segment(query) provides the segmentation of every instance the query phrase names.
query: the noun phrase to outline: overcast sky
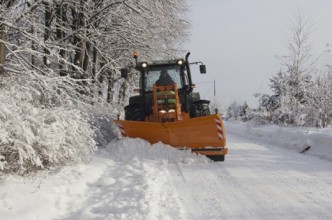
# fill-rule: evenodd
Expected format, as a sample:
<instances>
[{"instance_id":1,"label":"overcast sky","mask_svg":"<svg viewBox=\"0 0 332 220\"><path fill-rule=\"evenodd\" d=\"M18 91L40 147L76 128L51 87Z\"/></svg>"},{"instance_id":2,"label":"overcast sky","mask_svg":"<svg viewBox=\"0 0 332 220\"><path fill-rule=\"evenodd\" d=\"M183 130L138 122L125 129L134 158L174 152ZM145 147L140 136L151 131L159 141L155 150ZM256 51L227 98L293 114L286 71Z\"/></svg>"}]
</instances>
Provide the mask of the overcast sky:
<instances>
[{"instance_id":1,"label":"overcast sky","mask_svg":"<svg viewBox=\"0 0 332 220\"><path fill-rule=\"evenodd\" d=\"M257 106L257 99L253 97L253 93L270 93L269 86L269 79L280 70L280 63L275 55L283 56L287 53L286 47L290 34L291 25L299 9L304 17L308 18L313 25L311 39L314 51L317 55L325 50L327 44L332 42L332 0L188 0L191 9L189 16L192 22L192 34L186 47L191 53L190 61L203 61L207 66L208 75L199 75L198 71L194 71L193 77L201 96L209 97L213 96L213 81L216 80L216 97L223 105L227 106L233 101L243 102L247 101L250 106Z\"/></svg>"}]
</instances>

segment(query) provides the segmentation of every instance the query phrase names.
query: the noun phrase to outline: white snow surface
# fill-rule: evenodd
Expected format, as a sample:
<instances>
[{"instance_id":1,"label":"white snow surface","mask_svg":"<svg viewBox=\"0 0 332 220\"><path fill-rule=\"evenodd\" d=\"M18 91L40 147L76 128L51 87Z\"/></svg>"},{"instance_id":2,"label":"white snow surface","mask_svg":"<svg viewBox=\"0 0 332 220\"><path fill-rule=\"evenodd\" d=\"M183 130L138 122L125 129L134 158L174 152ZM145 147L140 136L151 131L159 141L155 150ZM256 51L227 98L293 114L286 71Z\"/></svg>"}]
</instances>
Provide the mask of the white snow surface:
<instances>
[{"instance_id":1,"label":"white snow surface","mask_svg":"<svg viewBox=\"0 0 332 220\"><path fill-rule=\"evenodd\" d=\"M318 157L324 159L332 161L332 128L317 129L313 128L295 127L282 127L275 125L268 125L256 126L251 123L247 123L236 121L226 122L227 128L227 132L232 134L236 134L237 136L252 140L256 142L284 149L289 149L296 152L300 152L304 149L310 146L309 150L304 153L307 154Z\"/></svg>"},{"instance_id":2,"label":"white snow surface","mask_svg":"<svg viewBox=\"0 0 332 220\"><path fill-rule=\"evenodd\" d=\"M0 220L58 219L56 220L82 219L203 219L332 219L332 176L331 149L331 129L320 130L297 128L287 129L271 126L259 127L255 128L244 123L226 122L228 154L224 162L212 162L203 156L193 154L188 151L177 150L161 143L151 145L144 140L127 138L113 141L104 149L100 149L90 163L68 167L61 167L32 176L2 176L0 180ZM297 152L309 143L312 148L302 154Z\"/></svg>"}]
</instances>

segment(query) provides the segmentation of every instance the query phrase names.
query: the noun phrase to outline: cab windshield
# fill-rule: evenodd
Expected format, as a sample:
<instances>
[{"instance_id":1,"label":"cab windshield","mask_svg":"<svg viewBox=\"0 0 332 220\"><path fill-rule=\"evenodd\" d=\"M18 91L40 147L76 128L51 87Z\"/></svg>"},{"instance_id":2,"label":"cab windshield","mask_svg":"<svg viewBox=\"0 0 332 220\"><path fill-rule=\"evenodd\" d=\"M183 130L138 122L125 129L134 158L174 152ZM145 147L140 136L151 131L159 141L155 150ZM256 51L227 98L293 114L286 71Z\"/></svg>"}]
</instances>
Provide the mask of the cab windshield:
<instances>
[{"instance_id":1,"label":"cab windshield","mask_svg":"<svg viewBox=\"0 0 332 220\"><path fill-rule=\"evenodd\" d=\"M164 67L166 66L160 67L149 67L149 69L145 76L146 76L145 87L145 91L151 91L153 90L153 86L161 77L162 73L166 72L173 82L177 84L177 88L181 89L182 87L181 75L179 74L181 73L180 66L177 66L173 65L175 66L170 66Z\"/></svg>"}]
</instances>

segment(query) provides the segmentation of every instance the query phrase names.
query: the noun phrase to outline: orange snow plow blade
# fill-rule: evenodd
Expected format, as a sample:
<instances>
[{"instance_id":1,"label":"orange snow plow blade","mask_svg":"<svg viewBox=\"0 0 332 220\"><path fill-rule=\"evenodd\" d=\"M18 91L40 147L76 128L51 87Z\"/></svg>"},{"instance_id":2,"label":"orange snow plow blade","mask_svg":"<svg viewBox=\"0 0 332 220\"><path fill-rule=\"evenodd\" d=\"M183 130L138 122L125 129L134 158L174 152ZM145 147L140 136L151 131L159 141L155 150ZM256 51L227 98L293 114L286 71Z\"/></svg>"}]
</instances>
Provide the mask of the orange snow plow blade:
<instances>
[{"instance_id":1,"label":"orange snow plow blade","mask_svg":"<svg viewBox=\"0 0 332 220\"><path fill-rule=\"evenodd\" d=\"M114 121L120 129L123 136L134 138L140 138L146 140L152 144L159 142L170 145L177 148L190 148L194 152L209 156L216 156L228 154L228 149L225 148L226 142L224 129L220 115L215 114L213 115L198 117L179 121L162 123L158 122L130 121L126 120L116 120Z\"/></svg>"}]
</instances>

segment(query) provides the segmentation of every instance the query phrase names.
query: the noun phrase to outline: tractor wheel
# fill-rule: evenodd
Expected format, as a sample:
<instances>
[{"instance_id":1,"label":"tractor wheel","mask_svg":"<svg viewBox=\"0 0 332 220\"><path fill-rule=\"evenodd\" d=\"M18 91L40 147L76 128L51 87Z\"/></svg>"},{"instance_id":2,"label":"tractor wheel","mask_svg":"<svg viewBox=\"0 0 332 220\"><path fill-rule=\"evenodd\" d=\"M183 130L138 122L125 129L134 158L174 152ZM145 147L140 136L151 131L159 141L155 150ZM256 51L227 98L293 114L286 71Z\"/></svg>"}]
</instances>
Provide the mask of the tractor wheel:
<instances>
[{"instance_id":1,"label":"tractor wheel","mask_svg":"<svg viewBox=\"0 0 332 220\"><path fill-rule=\"evenodd\" d=\"M216 162L223 161L225 160L225 155L210 155L206 157L208 157L208 158Z\"/></svg>"},{"instance_id":2,"label":"tractor wheel","mask_svg":"<svg viewBox=\"0 0 332 220\"><path fill-rule=\"evenodd\" d=\"M191 101L193 102L201 100L200 99L200 94L197 92L192 92L191 95Z\"/></svg>"},{"instance_id":3,"label":"tractor wheel","mask_svg":"<svg viewBox=\"0 0 332 220\"><path fill-rule=\"evenodd\" d=\"M192 105L191 117L196 117L207 116L211 114L210 111L209 106L209 102L211 101L203 100L200 100L193 102Z\"/></svg>"},{"instance_id":4,"label":"tractor wheel","mask_svg":"<svg viewBox=\"0 0 332 220\"><path fill-rule=\"evenodd\" d=\"M144 121L144 113L143 109L141 105L133 104L132 104L125 107L125 120L140 121Z\"/></svg>"},{"instance_id":5,"label":"tractor wheel","mask_svg":"<svg viewBox=\"0 0 332 220\"><path fill-rule=\"evenodd\" d=\"M142 103L142 96L133 96L129 98L129 105L134 105Z\"/></svg>"}]
</instances>

